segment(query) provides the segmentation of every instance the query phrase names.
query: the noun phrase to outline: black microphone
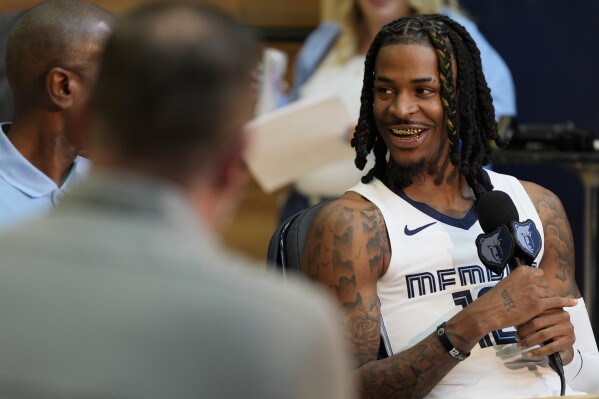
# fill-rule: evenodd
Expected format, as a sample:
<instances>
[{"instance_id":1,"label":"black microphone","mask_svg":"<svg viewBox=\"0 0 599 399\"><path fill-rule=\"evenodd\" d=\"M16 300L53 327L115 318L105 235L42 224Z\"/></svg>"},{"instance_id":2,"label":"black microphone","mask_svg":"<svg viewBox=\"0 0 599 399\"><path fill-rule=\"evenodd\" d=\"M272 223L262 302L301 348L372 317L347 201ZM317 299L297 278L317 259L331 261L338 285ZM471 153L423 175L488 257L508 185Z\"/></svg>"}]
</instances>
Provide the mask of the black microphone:
<instances>
[{"instance_id":1,"label":"black microphone","mask_svg":"<svg viewBox=\"0 0 599 399\"><path fill-rule=\"evenodd\" d=\"M514 203L508 194L502 191L493 190L483 194L477 203L477 211L480 225L484 233L479 235L476 240L477 251L483 264L499 276L508 264L511 270L518 266L523 265L531 266L541 249L541 236L533 221L529 219L523 222L519 222L519 213ZM548 356L550 367L559 375L561 382L561 395L565 395L565 380L561 356L557 352Z\"/></svg>"},{"instance_id":2,"label":"black microphone","mask_svg":"<svg viewBox=\"0 0 599 399\"><path fill-rule=\"evenodd\" d=\"M477 247L482 263L498 274L501 274L508 263L512 270L519 265L526 265L531 266L541 249L542 241L540 234L533 221L529 219L523 222L519 222L519 216L517 208L508 194L502 191L493 190L486 193L478 200L477 207L479 222L485 234L477 236Z\"/></svg>"}]
</instances>

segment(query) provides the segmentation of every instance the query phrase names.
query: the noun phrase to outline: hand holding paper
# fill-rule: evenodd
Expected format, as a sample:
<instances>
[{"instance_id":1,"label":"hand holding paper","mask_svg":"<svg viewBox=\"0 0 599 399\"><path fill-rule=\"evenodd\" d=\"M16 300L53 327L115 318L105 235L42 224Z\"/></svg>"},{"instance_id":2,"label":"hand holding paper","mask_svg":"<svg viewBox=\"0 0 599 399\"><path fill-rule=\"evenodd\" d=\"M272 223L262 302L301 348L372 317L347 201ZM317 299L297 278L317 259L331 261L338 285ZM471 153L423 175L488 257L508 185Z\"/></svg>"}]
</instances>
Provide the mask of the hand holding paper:
<instances>
[{"instance_id":1,"label":"hand holding paper","mask_svg":"<svg viewBox=\"0 0 599 399\"><path fill-rule=\"evenodd\" d=\"M258 183L265 192L271 192L292 182L304 174L316 168L345 159L352 159L355 155L346 137L347 126L354 124L356 118L341 99L337 95L297 101L285 107L252 120L247 126L249 133L249 147L245 154L245 159L251 172Z\"/></svg>"}]
</instances>

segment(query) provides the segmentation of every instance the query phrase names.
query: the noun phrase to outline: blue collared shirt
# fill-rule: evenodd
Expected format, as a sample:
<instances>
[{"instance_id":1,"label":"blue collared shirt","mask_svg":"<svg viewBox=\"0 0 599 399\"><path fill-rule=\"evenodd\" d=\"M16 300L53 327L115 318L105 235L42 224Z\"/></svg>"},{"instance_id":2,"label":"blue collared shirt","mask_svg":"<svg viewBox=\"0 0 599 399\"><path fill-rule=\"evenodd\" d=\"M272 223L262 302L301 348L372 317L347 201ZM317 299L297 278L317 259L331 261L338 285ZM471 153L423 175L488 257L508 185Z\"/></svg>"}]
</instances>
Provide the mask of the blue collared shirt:
<instances>
[{"instance_id":1,"label":"blue collared shirt","mask_svg":"<svg viewBox=\"0 0 599 399\"><path fill-rule=\"evenodd\" d=\"M61 201L66 190L86 177L91 167L91 162L83 157L77 157L68 176L60 187L52 180L33 165L17 150L8 138L5 133L10 127L11 123L1 123L0 128L0 230L4 229L39 215L51 209Z\"/></svg>"}]
</instances>

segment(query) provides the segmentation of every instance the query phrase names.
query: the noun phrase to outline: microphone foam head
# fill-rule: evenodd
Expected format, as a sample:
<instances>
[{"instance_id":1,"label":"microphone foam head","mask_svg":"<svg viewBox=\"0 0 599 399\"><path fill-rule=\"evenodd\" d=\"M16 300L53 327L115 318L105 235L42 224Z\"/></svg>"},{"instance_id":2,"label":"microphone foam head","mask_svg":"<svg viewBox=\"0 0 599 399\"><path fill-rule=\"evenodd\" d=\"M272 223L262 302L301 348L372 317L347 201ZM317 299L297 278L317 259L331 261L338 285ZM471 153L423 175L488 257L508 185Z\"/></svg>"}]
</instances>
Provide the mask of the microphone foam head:
<instances>
[{"instance_id":1,"label":"microphone foam head","mask_svg":"<svg viewBox=\"0 0 599 399\"><path fill-rule=\"evenodd\" d=\"M503 225L509 226L512 221L519 221L519 215L516 207L509 195L503 191L493 190L483 194L477 203L477 211L479 220L482 230L486 233L492 232L500 226Z\"/></svg>"}]
</instances>

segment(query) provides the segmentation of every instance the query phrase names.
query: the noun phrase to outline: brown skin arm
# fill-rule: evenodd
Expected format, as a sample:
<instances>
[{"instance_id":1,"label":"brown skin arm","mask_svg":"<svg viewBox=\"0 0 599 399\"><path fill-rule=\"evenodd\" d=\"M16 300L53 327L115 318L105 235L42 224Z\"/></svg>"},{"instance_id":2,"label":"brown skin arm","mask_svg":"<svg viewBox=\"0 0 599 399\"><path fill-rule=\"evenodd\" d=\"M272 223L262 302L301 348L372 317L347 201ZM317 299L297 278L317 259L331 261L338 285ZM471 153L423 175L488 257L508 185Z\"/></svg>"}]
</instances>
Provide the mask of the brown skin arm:
<instances>
[{"instance_id":1,"label":"brown skin arm","mask_svg":"<svg viewBox=\"0 0 599 399\"><path fill-rule=\"evenodd\" d=\"M574 247L572 233L565 211L559 198L552 192L536 184L528 182L522 182L540 217L543 226L545 243L544 254L538 268L545 270L545 277L556 294L564 297L577 298L581 297L575 278ZM570 321L569 314L562 309L556 309L545 313L518 327L518 338L522 347L528 347L538 344L543 345L538 349L531 351L531 356L540 357L559 351L565 364L567 364L572 360L573 352L572 346L575 340L574 328ZM553 341L546 345L542 344L550 340Z\"/></svg>"},{"instance_id":2,"label":"brown skin arm","mask_svg":"<svg viewBox=\"0 0 599 399\"><path fill-rule=\"evenodd\" d=\"M356 373L360 383L362 398L389 398L411 396L425 396L457 363L442 346L438 338L432 335L413 347L401 353L401 357L395 356L376 362L380 340L380 305L376 288L377 281L384 273L389 265L390 250L386 227L379 209L355 193L347 193L339 199L332 202L324 208L316 218L305 245L302 263L304 273L325 286L341 306L344 318L345 335L351 344L351 350L356 361Z\"/></svg>"},{"instance_id":3,"label":"brown skin arm","mask_svg":"<svg viewBox=\"0 0 599 399\"><path fill-rule=\"evenodd\" d=\"M354 343L353 351L358 366L376 359L379 345L380 334L379 330L380 306L376 289L376 282L383 274L389 259L389 245L382 216L376 207L368 202L354 198L354 194L347 194L323 208L316 218L307 238L302 259L302 271L312 279L324 285L340 304L344 312L345 333L348 339Z\"/></svg>"},{"instance_id":4,"label":"brown skin arm","mask_svg":"<svg viewBox=\"0 0 599 399\"><path fill-rule=\"evenodd\" d=\"M545 246L544 254L539 266L546 272L545 277L558 295L576 298L581 297L575 278L574 244L570 225L561 201L554 193L536 184L529 182L522 182L540 217L544 231Z\"/></svg>"},{"instance_id":5,"label":"brown skin arm","mask_svg":"<svg viewBox=\"0 0 599 399\"><path fill-rule=\"evenodd\" d=\"M391 254L385 223L379 209L355 193L347 193L325 206L315 219L304 248L302 267L305 274L325 287L340 305L343 313L345 334L356 363L355 375L358 381L362 398L386 398L425 397L458 362L444 348L434 332L412 347L385 359L377 361L380 338L380 305L376 288L378 279L382 277L388 268ZM500 282L485 295L447 321L446 332L451 342L464 352L469 352L485 334L498 329L523 323L550 308L572 306L573 301L554 297L553 292L543 277L544 271L534 268L522 267Z\"/></svg>"}]
</instances>

